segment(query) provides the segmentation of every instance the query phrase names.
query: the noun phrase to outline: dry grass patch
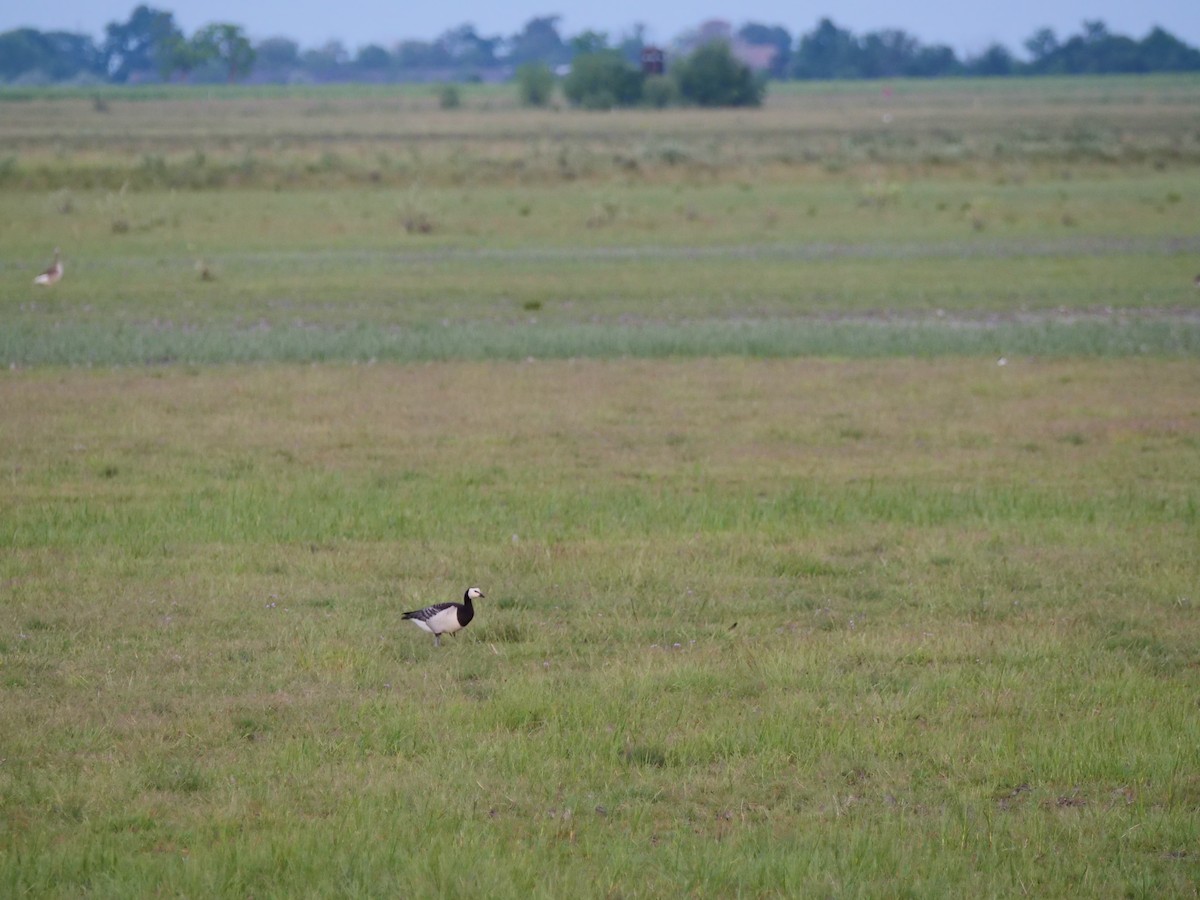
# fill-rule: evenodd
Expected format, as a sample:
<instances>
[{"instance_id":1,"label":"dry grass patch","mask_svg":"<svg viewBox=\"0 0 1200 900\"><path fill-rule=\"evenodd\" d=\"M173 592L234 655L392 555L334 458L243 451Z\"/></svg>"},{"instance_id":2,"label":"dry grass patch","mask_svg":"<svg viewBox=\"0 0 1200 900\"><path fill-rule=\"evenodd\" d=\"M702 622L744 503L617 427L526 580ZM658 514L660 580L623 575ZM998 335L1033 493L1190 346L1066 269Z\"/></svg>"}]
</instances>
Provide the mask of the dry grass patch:
<instances>
[{"instance_id":1,"label":"dry grass patch","mask_svg":"<svg viewBox=\"0 0 1200 900\"><path fill-rule=\"evenodd\" d=\"M765 170L817 178L841 177L847 172L871 174L878 165L959 170L981 165L1004 177L1022 177L1030 167L1195 164L1198 151L1193 113L1194 77L1006 80L1002 85L966 80L951 86L911 82L886 99L875 86L780 86L760 111L628 110L597 114L571 110L514 108L514 97L480 95L460 110L439 110L435 99L403 90L282 90L269 97L236 91L184 90L150 94L116 93L101 113L90 98L43 92L6 106L0 133L15 157L3 170L4 182L27 187L72 185L197 188L263 185L554 183L641 179L679 183L697 179L758 179ZM64 132L63 120L78 124Z\"/></svg>"}]
</instances>

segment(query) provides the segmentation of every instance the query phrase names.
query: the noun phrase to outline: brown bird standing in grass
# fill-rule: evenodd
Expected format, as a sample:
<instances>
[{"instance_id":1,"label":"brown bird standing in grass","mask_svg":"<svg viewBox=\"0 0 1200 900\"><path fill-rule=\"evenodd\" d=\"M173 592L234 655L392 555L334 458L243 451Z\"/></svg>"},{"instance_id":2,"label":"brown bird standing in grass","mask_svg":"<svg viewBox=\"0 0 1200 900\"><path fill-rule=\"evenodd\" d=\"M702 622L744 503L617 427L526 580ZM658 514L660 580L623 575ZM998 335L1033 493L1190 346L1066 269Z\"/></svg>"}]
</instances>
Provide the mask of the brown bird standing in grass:
<instances>
[{"instance_id":1,"label":"brown bird standing in grass","mask_svg":"<svg viewBox=\"0 0 1200 900\"><path fill-rule=\"evenodd\" d=\"M50 267L34 279L34 284L50 286L55 284L62 279L64 268L60 258L60 250L56 247L54 251L54 261Z\"/></svg>"}]
</instances>

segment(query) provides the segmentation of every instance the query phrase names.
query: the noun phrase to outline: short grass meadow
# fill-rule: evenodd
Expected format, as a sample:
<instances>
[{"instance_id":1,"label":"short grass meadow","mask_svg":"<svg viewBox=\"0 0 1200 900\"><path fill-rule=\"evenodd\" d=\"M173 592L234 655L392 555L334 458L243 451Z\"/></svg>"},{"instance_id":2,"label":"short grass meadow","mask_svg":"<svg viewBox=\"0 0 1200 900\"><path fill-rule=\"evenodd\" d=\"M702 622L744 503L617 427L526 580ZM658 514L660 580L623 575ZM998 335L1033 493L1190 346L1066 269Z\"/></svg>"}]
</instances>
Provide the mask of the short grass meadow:
<instances>
[{"instance_id":1,"label":"short grass meadow","mask_svg":"<svg viewBox=\"0 0 1200 900\"><path fill-rule=\"evenodd\" d=\"M257 896L640 897L817 896L1195 896L1200 877L1200 297L1200 108L1195 78L1095 79L789 86L756 112L522 111L502 88L467 87L462 110L438 110L434 89L0 91L0 896ZM470 583L487 593L471 626L438 649L399 613L459 596ZM29 284L59 245L68 274L49 291Z\"/></svg>"}]
</instances>

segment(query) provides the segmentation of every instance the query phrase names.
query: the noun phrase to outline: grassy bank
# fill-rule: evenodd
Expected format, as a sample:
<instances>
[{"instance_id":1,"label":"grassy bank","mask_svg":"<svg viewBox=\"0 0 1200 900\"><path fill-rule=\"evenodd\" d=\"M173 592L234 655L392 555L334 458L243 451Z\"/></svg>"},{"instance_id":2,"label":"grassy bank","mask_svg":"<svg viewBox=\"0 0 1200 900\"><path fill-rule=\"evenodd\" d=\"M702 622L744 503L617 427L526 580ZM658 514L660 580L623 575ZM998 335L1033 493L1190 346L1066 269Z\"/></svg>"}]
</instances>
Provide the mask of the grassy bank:
<instances>
[{"instance_id":1,"label":"grassy bank","mask_svg":"<svg viewBox=\"0 0 1200 900\"><path fill-rule=\"evenodd\" d=\"M0 638L0 881L11 894L449 893L493 896L849 893L1187 894L1196 879L1196 651L1197 379L1191 363L1117 361L1033 364L699 360L689 362L486 364L7 375L0 387L5 416ZM441 650L399 620L399 611L456 595L470 581L486 589L477 623Z\"/></svg>"},{"instance_id":2,"label":"grassy bank","mask_svg":"<svg viewBox=\"0 0 1200 900\"><path fill-rule=\"evenodd\" d=\"M1195 80L1125 78L833 85L789 86L758 112L585 113L519 110L493 88L464 89L464 110L438 111L432 92L384 89L0 93L0 896L681 896L1191 896L1200 880L1197 558L1200 410ZM487 593L470 628L438 650L399 614L461 593L471 583ZM67 275L50 290L30 283L61 246Z\"/></svg>"}]
</instances>

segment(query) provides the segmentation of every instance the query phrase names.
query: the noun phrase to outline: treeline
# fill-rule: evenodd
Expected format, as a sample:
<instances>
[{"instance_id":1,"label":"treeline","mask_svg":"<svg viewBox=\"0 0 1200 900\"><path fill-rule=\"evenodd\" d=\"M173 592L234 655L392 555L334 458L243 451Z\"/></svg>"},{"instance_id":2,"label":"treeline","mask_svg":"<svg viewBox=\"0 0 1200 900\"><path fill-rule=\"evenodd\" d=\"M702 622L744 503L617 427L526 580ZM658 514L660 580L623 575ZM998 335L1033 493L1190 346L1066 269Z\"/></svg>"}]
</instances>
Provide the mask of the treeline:
<instances>
[{"instance_id":1,"label":"treeline","mask_svg":"<svg viewBox=\"0 0 1200 900\"><path fill-rule=\"evenodd\" d=\"M203 73L204 80L239 80L250 76L256 61L256 51L241 27L231 23L212 22L187 38L175 21L173 13L141 5L135 8L127 21L109 23L99 44L88 35L62 31L44 32L28 27L0 33L0 80L23 85L52 82L97 83L103 82L120 83L156 80L186 79L195 72Z\"/></svg>"},{"instance_id":2,"label":"treeline","mask_svg":"<svg viewBox=\"0 0 1200 900\"><path fill-rule=\"evenodd\" d=\"M140 4L125 21L110 22L99 42L85 34L24 28L0 33L0 82L27 85L58 82L101 83L250 80L265 82L510 80L520 67L535 64L563 74L578 57L602 55L638 65L646 43L644 27L636 26L619 38L593 31L563 36L557 16L534 17L519 32L508 36L479 34L470 23L453 28L432 40L401 40L388 46L374 42L351 52L337 40L307 50L284 36L253 42L236 23L216 22L185 36L171 12ZM668 68L691 58L697 49L713 42L727 44L733 57L760 79L851 79L1200 71L1200 52L1159 27L1140 40L1111 33L1102 21L1084 21L1081 32L1061 39L1051 29L1039 29L1024 42L1021 57L999 43L963 58L947 45L925 44L903 30L889 29L857 35L825 18L810 31L795 36L782 26L748 22L735 30L725 22L708 22L666 46Z\"/></svg>"}]
</instances>

